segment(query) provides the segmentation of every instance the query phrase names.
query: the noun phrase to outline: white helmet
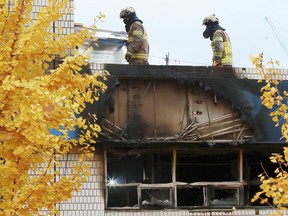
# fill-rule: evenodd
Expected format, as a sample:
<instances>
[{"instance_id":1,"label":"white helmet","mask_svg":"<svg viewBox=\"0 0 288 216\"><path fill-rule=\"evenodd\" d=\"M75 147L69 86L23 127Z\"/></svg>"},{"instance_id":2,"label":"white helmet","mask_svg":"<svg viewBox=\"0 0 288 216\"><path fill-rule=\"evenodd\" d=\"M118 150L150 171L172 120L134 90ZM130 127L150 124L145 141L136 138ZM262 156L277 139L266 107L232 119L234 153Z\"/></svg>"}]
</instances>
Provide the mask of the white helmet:
<instances>
[{"instance_id":1,"label":"white helmet","mask_svg":"<svg viewBox=\"0 0 288 216\"><path fill-rule=\"evenodd\" d=\"M123 9L122 9L120 13L120 18L123 18L130 15L130 14L135 13L135 10L131 7L127 7Z\"/></svg>"},{"instance_id":2,"label":"white helmet","mask_svg":"<svg viewBox=\"0 0 288 216\"><path fill-rule=\"evenodd\" d=\"M205 17L202 23L202 25L207 25L209 23L213 23L219 21L218 18L214 15L216 14L212 14L210 15Z\"/></svg>"}]
</instances>

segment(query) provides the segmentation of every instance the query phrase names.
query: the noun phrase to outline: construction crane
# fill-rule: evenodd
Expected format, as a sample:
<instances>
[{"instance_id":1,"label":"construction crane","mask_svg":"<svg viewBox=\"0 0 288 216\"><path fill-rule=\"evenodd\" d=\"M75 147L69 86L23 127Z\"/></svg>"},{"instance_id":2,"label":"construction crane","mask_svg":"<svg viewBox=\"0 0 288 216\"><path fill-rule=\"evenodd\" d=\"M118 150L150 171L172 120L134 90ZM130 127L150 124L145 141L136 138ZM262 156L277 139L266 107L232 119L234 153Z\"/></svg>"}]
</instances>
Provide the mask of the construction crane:
<instances>
[{"instance_id":1,"label":"construction crane","mask_svg":"<svg viewBox=\"0 0 288 216\"><path fill-rule=\"evenodd\" d=\"M288 51L287 47L283 41L281 40L277 31L277 29L273 24L271 20L267 17L265 17L265 21L267 21L267 22L275 35L280 44L284 50L287 56L288 56Z\"/></svg>"}]
</instances>

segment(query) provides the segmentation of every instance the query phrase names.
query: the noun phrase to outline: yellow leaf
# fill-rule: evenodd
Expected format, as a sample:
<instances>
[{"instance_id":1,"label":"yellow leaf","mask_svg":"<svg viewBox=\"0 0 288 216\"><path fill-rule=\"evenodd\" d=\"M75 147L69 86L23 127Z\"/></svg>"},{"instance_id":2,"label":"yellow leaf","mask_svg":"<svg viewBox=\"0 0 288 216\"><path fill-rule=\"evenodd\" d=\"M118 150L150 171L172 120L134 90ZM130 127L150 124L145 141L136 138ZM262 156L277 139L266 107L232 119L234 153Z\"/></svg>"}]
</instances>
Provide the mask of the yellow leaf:
<instances>
[{"instance_id":1,"label":"yellow leaf","mask_svg":"<svg viewBox=\"0 0 288 216\"><path fill-rule=\"evenodd\" d=\"M277 122L278 122L278 116L274 116L272 119L272 121Z\"/></svg>"},{"instance_id":2,"label":"yellow leaf","mask_svg":"<svg viewBox=\"0 0 288 216\"><path fill-rule=\"evenodd\" d=\"M14 155L18 156L24 153L25 151L26 150L22 147L17 147L19 148L16 148L13 152Z\"/></svg>"}]
</instances>

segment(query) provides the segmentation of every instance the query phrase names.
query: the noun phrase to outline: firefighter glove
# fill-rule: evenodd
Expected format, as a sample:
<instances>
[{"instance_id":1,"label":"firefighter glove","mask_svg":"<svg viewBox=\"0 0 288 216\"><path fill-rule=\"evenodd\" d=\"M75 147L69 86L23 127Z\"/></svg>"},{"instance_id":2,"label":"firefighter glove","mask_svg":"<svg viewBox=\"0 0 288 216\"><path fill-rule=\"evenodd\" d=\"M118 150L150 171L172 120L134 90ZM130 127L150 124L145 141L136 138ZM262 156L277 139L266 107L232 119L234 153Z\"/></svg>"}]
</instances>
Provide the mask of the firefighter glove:
<instances>
[{"instance_id":1,"label":"firefighter glove","mask_svg":"<svg viewBox=\"0 0 288 216\"><path fill-rule=\"evenodd\" d=\"M127 51L125 55L125 58L127 62L129 62L132 56L132 53L129 51Z\"/></svg>"},{"instance_id":2,"label":"firefighter glove","mask_svg":"<svg viewBox=\"0 0 288 216\"><path fill-rule=\"evenodd\" d=\"M214 66L219 67L221 66L221 61L219 60L215 60L214 62Z\"/></svg>"}]
</instances>

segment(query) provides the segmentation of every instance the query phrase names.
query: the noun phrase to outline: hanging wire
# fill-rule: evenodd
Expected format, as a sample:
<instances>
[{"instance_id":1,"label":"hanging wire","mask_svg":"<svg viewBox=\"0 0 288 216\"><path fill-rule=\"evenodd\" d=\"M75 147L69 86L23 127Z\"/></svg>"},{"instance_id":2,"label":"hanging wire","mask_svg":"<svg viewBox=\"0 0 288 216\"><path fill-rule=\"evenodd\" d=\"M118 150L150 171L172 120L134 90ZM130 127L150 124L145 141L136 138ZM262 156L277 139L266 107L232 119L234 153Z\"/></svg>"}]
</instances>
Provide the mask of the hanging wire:
<instances>
[{"instance_id":1,"label":"hanging wire","mask_svg":"<svg viewBox=\"0 0 288 216\"><path fill-rule=\"evenodd\" d=\"M278 41L282 47L287 56L288 56L288 49L284 42L280 39L279 34L276 27L275 26L272 22L268 17L265 17L265 21L266 21L276 37Z\"/></svg>"}]
</instances>

